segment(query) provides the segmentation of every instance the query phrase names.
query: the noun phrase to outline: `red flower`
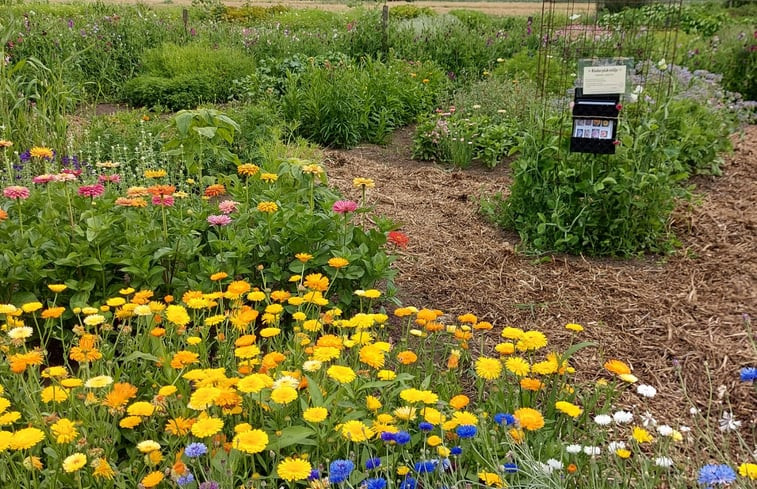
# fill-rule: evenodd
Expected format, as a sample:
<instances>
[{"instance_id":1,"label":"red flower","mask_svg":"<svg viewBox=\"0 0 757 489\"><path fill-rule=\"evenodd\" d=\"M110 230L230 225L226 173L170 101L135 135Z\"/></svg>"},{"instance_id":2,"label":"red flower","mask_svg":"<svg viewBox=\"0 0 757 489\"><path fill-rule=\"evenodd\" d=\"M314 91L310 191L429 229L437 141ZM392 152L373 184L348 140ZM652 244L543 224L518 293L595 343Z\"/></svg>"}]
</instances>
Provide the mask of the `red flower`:
<instances>
[{"instance_id":1,"label":"red flower","mask_svg":"<svg viewBox=\"0 0 757 489\"><path fill-rule=\"evenodd\" d=\"M406 248L409 242L409 237L405 234L399 231L392 231L388 233L388 241L394 244L399 248L404 249Z\"/></svg>"}]
</instances>

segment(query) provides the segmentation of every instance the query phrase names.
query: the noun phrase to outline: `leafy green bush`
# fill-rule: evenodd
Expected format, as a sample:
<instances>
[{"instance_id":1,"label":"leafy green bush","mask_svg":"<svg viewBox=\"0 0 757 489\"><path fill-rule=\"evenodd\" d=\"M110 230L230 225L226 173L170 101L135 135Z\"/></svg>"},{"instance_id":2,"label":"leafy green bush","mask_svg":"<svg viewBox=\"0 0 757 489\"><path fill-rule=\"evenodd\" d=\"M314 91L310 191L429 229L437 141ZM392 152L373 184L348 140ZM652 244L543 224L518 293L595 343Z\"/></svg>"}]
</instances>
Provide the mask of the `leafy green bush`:
<instances>
[{"instance_id":1,"label":"leafy green bush","mask_svg":"<svg viewBox=\"0 0 757 489\"><path fill-rule=\"evenodd\" d=\"M659 252L669 249L673 243L668 231L668 218L673 208L676 180L663 151L664 140L655 121L649 119L633 137L629 134L614 156L598 156L567 152L567 137L561 146L559 136L551 132L526 134L521 145L519 158L512 163L513 181L509 197L496 196L483 204L484 213L500 225L517 231L527 248L535 252L554 252L585 253L595 255L627 255L647 251ZM625 126L622 131L630 131L631 127Z\"/></svg>"},{"instance_id":2,"label":"leafy green bush","mask_svg":"<svg viewBox=\"0 0 757 489\"><path fill-rule=\"evenodd\" d=\"M408 123L417 115L432 108L446 83L446 77L431 63L411 63L393 59L386 63L365 59L361 64L343 63L333 65L327 62L322 66L313 63L300 75L290 75L281 99L282 113L287 121L299 121L297 133L322 144L340 147L352 147L363 141L382 143L394 129Z\"/></svg>"},{"instance_id":3,"label":"leafy green bush","mask_svg":"<svg viewBox=\"0 0 757 489\"><path fill-rule=\"evenodd\" d=\"M436 15L436 11L429 7L420 7L413 5L406 4L402 5L391 6L389 11L390 19L394 20L415 18L423 16L427 16L431 17Z\"/></svg>"},{"instance_id":4,"label":"leafy green bush","mask_svg":"<svg viewBox=\"0 0 757 489\"><path fill-rule=\"evenodd\" d=\"M204 75L182 74L172 78L156 76L142 75L127 81L123 87L123 97L131 105L137 107L162 107L172 110L178 110L186 108L193 108L203 103L216 101L217 95L214 85L215 81L211 78Z\"/></svg>"},{"instance_id":5,"label":"leafy green bush","mask_svg":"<svg viewBox=\"0 0 757 489\"><path fill-rule=\"evenodd\" d=\"M493 17L483 12L466 9L455 9L449 11L449 15L454 16L466 25L470 29L474 31L482 30L491 27L493 24Z\"/></svg>"},{"instance_id":6,"label":"leafy green bush","mask_svg":"<svg viewBox=\"0 0 757 489\"><path fill-rule=\"evenodd\" d=\"M653 106L630 104L623 108L616 155L594 155L568 152L569 138L557 136L571 132L565 122L556 117L550 120L547 131L527 132L522 139L519 158L513 162L513 183L509 197L496 196L484 204L484 212L500 225L517 230L526 247L536 252L554 251L600 255L630 255L647 251L664 253L676 243L669 231L668 221L677 197L687 194L678 184L694 172L717 171L718 153L728 149L727 135L730 127L725 117L716 109L702 105L700 100L680 97Z\"/></svg>"}]
</instances>

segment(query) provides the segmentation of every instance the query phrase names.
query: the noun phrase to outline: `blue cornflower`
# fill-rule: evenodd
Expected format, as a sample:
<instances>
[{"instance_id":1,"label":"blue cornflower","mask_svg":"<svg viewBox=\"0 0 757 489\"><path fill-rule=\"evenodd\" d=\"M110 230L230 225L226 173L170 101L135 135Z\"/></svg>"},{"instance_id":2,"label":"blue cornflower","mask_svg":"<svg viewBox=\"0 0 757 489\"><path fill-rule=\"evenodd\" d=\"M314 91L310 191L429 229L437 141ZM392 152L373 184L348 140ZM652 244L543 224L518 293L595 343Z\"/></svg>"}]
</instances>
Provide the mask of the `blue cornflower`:
<instances>
[{"instance_id":1,"label":"blue cornflower","mask_svg":"<svg viewBox=\"0 0 757 489\"><path fill-rule=\"evenodd\" d=\"M409 476L404 479L402 483L400 484L399 489L416 489L417 484L417 480L414 478Z\"/></svg>"},{"instance_id":2,"label":"blue cornflower","mask_svg":"<svg viewBox=\"0 0 757 489\"><path fill-rule=\"evenodd\" d=\"M736 480L736 475L733 469L727 465L710 464L700 468L698 482L706 485L708 489L714 487L714 485L726 485Z\"/></svg>"},{"instance_id":3,"label":"blue cornflower","mask_svg":"<svg viewBox=\"0 0 757 489\"><path fill-rule=\"evenodd\" d=\"M395 441L395 434L390 432L382 432L380 436L383 442L391 442Z\"/></svg>"},{"instance_id":4,"label":"blue cornflower","mask_svg":"<svg viewBox=\"0 0 757 489\"><path fill-rule=\"evenodd\" d=\"M434 427L431 423L423 421L419 423L419 429L422 431L427 432L432 431Z\"/></svg>"},{"instance_id":5,"label":"blue cornflower","mask_svg":"<svg viewBox=\"0 0 757 489\"><path fill-rule=\"evenodd\" d=\"M406 444L410 441L411 437L410 434L404 431L400 431L394 434L394 440L398 445L402 445Z\"/></svg>"},{"instance_id":6,"label":"blue cornflower","mask_svg":"<svg viewBox=\"0 0 757 489\"><path fill-rule=\"evenodd\" d=\"M461 425L456 428L456 434L462 439L470 438L474 437L477 433L477 428L473 425Z\"/></svg>"},{"instance_id":7,"label":"blue cornflower","mask_svg":"<svg viewBox=\"0 0 757 489\"><path fill-rule=\"evenodd\" d=\"M204 444L199 442L195 442L188 445L185 449L185 455L190 458L195 458L204 455L208 452L207 446Z\"/></svg>"},{"instance_id":8,"label":"blue cornflower","mask_svg":"<svg viewBox=\"0 0 757 489\"><path fill-rule=\"evenodd\" d=\"M366 489L383 489L387 486L387 481L383 478L371 478L364 481Z\"/></svg>"},{"instance_id":9,"label":"blue cornflower","mask_svg":"<svg viewBox=\"0 0 757 489\"><path fill-rule=\"evenodd\" d=\"M381 459L378 457L368 459L365 463L365 466L367 470L371 470L380 467L381 463Z\"/></svg>"},{"instance_id":10,"label":"blue cornflower","mask_svg":"<svg viewBox=\"0 0 757 489\"><path fill-rule=\"evenodd\" d=\"M749 381L753 381L757 380L757 367L743 367L740 372L740 379L745 382Z\"/></svg>"},{"instance_id":11,"label":"blue cornflower","mask_svg":"<svg viewBox=\"0 0 757 489\"><path fill-rule=\"evenodd\" d=\"M422 461L415 463L414 468L416 472L421 473L429 473L434 471L438 463L438 460L430 460L426 461Z\"/></svg>"},{"instance_id":12,"label":"blue cornflower","mask_svg":"<svg viewBox=\"0 0 757 489\"><path fill-rule=\"evenodd\" d=\"M308 480L311 481L320 479L320 470L316 468L317 469L312 469L308 477Z\"/></svg>"},{"instance_id":13,"label":"blue cornflower","mask_svg":"<svg viewBox=\"0 0 757 489\"><path fill-rule=\"evenodd\" d=\"M511 425L515 423L515 418L512 414L506 413L498 413L494 415L494 420L497 424L504 425Z\"/></svg>"},{"instance_id":14,"label":"blue cornflower","mask_svg":"<svg viewBox=\"0 0 757 489\"><path fill-rule=\"evenodd\" d=\"M458 455L462 454L463 450L460 446L455 446L450 450L450 454L453 455Z\"/></svg>"},{"instance_id":15,"label":"blue cornflower","mask_svg":"<svg viewBox=\"0 0 757 489\"><path fill-rule=\"evenodd\" d=\"M506 473L516 473L518 470L518 466L514 463L507 463L503 465L503 471Z\"/></svg>"},{"instance_id":16,"label":"blue cornflower","mask_svg":"<svg viewBox=\"0 0 757 489\"><path fill-rule=\"evenodd\" d=\"M330 464L329 469L329 483L340 483L346 480L349 476L355 467L353 462L349 460L335 460Z\"/></svg>"},{"instance_id":17,"label":"blue cornflower","mask_svg":"<svg viewBox=\"0 0 757 489\"><path fill-rule=\"evenodd\" d=\"M194 482L195 480L194 475L190 472L180 477L176 481L178 485L182 487L190 484Z\"/></svg>"}]
</instances>

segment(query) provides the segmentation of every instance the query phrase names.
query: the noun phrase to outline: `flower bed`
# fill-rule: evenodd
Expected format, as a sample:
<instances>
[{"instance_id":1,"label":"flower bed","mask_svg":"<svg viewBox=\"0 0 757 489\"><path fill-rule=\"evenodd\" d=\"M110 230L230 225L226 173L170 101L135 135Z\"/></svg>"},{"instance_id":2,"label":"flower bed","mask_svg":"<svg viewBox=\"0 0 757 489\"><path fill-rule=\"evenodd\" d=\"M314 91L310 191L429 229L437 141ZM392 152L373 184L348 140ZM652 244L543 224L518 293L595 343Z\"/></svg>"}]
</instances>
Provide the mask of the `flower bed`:
<instances>
[{"instance_id":1,"label":"flower bed","mask_svg":"<svg viewBox=\"0 0 757 489\"><path fill-rule=\"evenodd\" d=\"M491 487L585 487L585 481L594 481L598 487L684 487L694 474L677 459L696 447L698 432L657 422L649 413L617 408L617 395L638 381L626 363L612 358L603 363L607 373L590 385L576 383L570 357L591 344L579 342L583 326L567 323L575 341L563 352L554 352L542 331L495 327L470 313L452 319L437 310L397 307L391 317L377 308L383 296L379 289L355 290L360 312L347 316L326 298L332 280L318 272L295 278L287 288L272 290L260 281L234 280L222 272L211 275L212 288L162 297L149 290L126 288L99 304L67 308L70 292L64 284L49 284L53 297L48 303L0 304L3 323L0 404L0 480L22 487L262 487L263 482L320 487L336 484L373 489L453 486L466 482ZM757 465L744 461L736 472L727 465L706 465L699 473L699 482L709 487L757 478ZM657 394L650 384L636 386L637 404ZM741 422L725 416L720 429L732 436ZM742 370L742 380L755 380L754 368Z\"/></svg>"}]
</instances>

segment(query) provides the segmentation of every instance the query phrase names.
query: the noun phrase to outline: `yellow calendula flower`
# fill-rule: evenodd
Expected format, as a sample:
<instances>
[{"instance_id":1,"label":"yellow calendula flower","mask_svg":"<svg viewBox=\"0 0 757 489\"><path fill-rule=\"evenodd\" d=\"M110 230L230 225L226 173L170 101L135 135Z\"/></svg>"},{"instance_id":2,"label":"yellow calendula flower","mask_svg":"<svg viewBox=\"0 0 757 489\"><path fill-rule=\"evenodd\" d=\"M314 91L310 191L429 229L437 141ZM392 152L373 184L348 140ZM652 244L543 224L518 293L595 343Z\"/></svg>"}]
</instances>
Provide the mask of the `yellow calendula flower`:
<instances>
[{"instance_id":1,"label":"yellow calendula flower","mask_svg":"<svg viewBox=\"0 0 757 489\"><path fill-rule=\"evenodd\" d=\"M498 359L485 357L479 357L476 361L475 365L476 373L479 377L488 380L494 380L500 377L502 369L502 364Z\"/></svg>"},{"instance_id":2,"label":"yellow calendula flower","mask_svg":"<svg viewBox=\"0 0 757 489\"><path fill-rule=\"evenodd\" d=\"M356 377L354 370L349 367L345 366L337 365L332 365L327 371L327 375L334 380L340 383L344 384L352 382Z\"/></svg>"},{"instance_id":3,"label":"yellow calendula flower","mask_svg":"<svg viewBox=\"0 0 757 489\"><path fill-rule=\"evenodd\" d=\"M574 323L569 323L565 325L565 328L571 331L577 332L581 332L585 329L580 324Z\"/></svg>"},{"instance_id":4,"label":"yellow calendula flower","mask_svg":"<svg viewBox=\"0 0 757 489\"><path fill-rule=\"evenodd\" d=\"M72 473L77 471L86 465L87 461L87 458L85 454L77 452L65 458L62 464L64 471L68 473Z\"/></svg>"},{"instance_id":5,"label":"yellow calendula flower","mask_svg":"<svg viewBox=\"0 0 757 489\"><path fill-rule=\"evenodd\" d=\"M54 293L60 293L66 290L67 286L64 284L48 284L48 289Z\"/></svg>"},{"instance_id":6,"label":"yellow calendula flower","mask_svg":"<svg viewBox=\"0 0 757 489\"><path fill-rule=\"evenodd\" d=\"M293 401L297 399L298 395L296 389L289 385L282 385L272 390L271 395L271 400L279 404L288 404Z\"/></svg>"},{"instance_id":7,"label":"yellow calendula flower","mask_svg":"<svg viewBox=\"0 0 757 489\"><path fill-rule=\"evenodd\" d=\"M368 440L375 436L375 432L369 427L360 421L356 420L350 420L342 425L341 430L342 435L347 439L354 442L360 442Z\"/></svg>"},{"instance_id":8,"label":"yellow calendula flower","mask_svg":"<svg viewBox=\"0 0 757 489\"><path fill-rule=\"evenodd\" d=\"M555 403L556 409L565 414L571 417L575 418L579 416L583 412L582 408L576 405L566 401L559 401Z\"/></svg>"},{"instance_id":9,"label":"yellow calendula flower","mask_svg":"<svg viewBox=\"0 0 757 489\"><path fill-rule=\"evenodd\" d=\"M289 482L303 480L307 479L310 475L312 468L311 464L306 460L296 457L287 457L276 466L277 473L280 478Z\"/></svg>"},{"instance_id":10,"label":"yellow calendula flower","mask_svg":"<svg viewBox=\"0 0 757 489\"><path fill-rule=\"evenodd\" d=\"M61 418L52 425L51 426L51 430L57 443L62 444L70 443L76 440L79 435L78 431L74 423L70 420L66 418Z\"/></svg>"},{"instance_id":11,"label":"yellow calendula flower","mask_svg":"<svg viewBox=\"0 0 757 489\"><path fill-rule=\"evenodd\" d=\"M303 413L303 420L314 423L318 423L326 419L328 415L328 410L323 407L313 407L306 409Z\"/></svg>"},{"instance_id":12,"label":"yellow calendula flower","mask_svg":"<svg viewBox=\"0 0 757 489\"><path fill-rule=\"evenodd\" d=\"M366 396L366 406L368 410L373 411L377 411L382 408L382 404L378 398L374 396L368 395L370 396Z\"/></svg>"},{"instance_id":13,"label":"yellow calendula flower","mask_svg":"<svg viewBox=\"0 0 757 489\"><path fill-rule=\"evenodd\" d=\"M269 437L264 431L257 429L253 429L251 430L237 433L232 440L232 447L237 450L250 454L254 454L262 452L265 449L269 442Z\"/></svg>"},{"instance_id":14,"label":"yellow calendula flower","mask_svg":"<svg viewBox=\"0 0 757 489\"><path fill-rule=\"evenodd\" d=\"M328 260L328 265L332 267L333 268L339 269L345 267L349 265L349 261L346 259L342 257L335 257Z\"/></svg>"},{"instance_id":15,"label":"yellow calendula flower","mask_svg":"<svg viewBox=\"0 0 757 489\"><path fill-rule=\"evenodd\" d=\"M647 430L641 427L637 426L633 428L632 436L639 444L646 443L651 443L653 440L653 438Z\"/></svg>"}]
</instances>

